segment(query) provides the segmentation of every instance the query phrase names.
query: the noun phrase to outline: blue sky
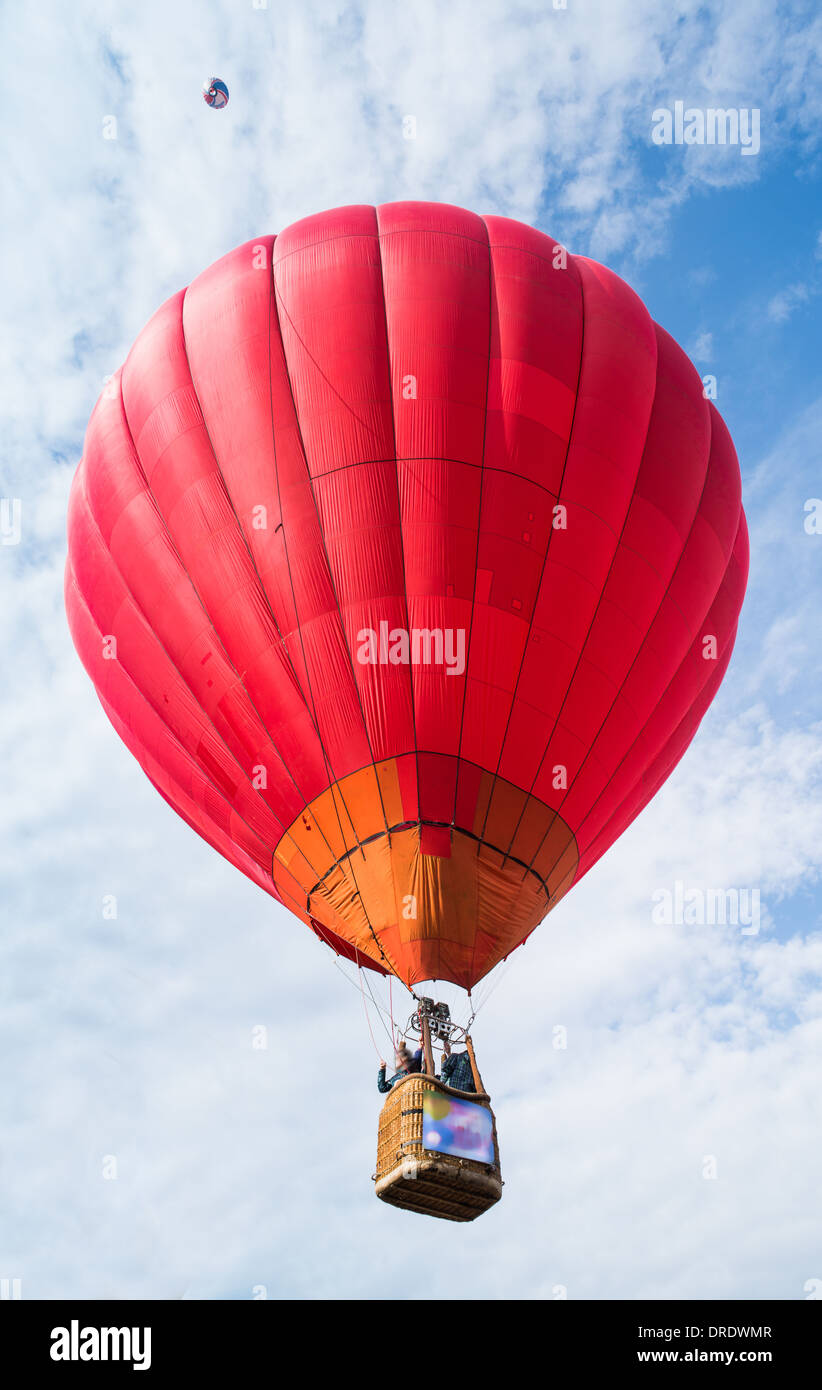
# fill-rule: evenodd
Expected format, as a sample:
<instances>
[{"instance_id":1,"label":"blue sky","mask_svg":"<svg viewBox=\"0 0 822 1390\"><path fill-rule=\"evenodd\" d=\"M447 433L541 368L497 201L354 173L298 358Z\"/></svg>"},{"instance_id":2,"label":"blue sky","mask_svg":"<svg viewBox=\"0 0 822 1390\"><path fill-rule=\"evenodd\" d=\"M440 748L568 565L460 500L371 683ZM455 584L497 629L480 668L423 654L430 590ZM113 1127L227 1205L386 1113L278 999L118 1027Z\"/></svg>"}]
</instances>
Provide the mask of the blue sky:
<instances>
[{"instance_id":1,"label":"blue sky","mask_svg":"<svg viewBox=\"0 0 822 1390\"><path fill-rule=\"evenodd\" d=\"M822 392L819 315L822 280L822 18L815 3L570 0L564 12L542 3L384 3L99 3L5 8L0 37L6 59L0 363L1 496L21 501L19 543L0 548L3 931L0 935L0 1277L20 1280L24 1297L92 1296L370 1298L397 1296L437 1240L429 1293L484 1298L804 1297L822 1275L818 1186L822 1028L822 537L805 533L805 501L822 495ZM622 273L701 369L717 376L717 402L738 447L752 541L751 580L731 671L692 748L652 806L488 987L474 1033L498 1115L506 1189L501 1205L469 1229L418 1220L380 1205L371 1192L378 1100L359 984L298 924L211 852L164 806L108 725L69 642L61 600L66 498L92 404L152 310L234 244L329 206L415 196L522 218ZM652 144L652 112L680 98L688 105L761 109L761 151ZM652 925L653 893L675 884L761 890L761 930ZM204 107L199 84L214 73L229 81L232 102L222 114ZM417 139L402 138L405 115L416 115ZM552 1048L555 1026L567 1027L567 1049Z\"/></svg>"}]
</instances>

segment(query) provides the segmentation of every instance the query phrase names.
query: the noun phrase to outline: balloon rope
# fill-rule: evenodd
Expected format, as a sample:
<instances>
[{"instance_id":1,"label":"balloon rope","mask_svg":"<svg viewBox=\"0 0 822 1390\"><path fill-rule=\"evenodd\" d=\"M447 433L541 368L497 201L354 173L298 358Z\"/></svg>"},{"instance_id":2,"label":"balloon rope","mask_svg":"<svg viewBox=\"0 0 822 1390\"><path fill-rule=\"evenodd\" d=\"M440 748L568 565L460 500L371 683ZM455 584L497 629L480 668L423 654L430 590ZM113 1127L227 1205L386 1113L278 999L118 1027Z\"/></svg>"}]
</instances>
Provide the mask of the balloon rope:
<instances>
[{"instance_id":1,"label":"balloon rope","mask_svg":"<svg viewBox=\"0 0 822 1390\"><path fill-rule=\"evenodd\" d=\"M468 1001L471 1008L471 1013L467 1022L464 1026L466 1032L469 1030L473 1022L476 1017L477 1009L474 1004L470 987L467 992Z\"/></svg>"},{"instance_id":2,"label":"balloon rope","mask_svg":"<svg viewBox=\"0 0 822 1390\"><path fill-rule=\"evenodd\" d=\"M339 956L335 954L332 963L341 975L344 980L352 986L355 990L360 990L361 986L342 968L340 961L345 959L347 963L355 964L355 962ZM383 1026L388 1036L388 1026L383 1019L388 1018L388 1012L374 997L372 992L371 997ZM363 978L367 981L367 976L363 970ZM358 954L355 946L353 948L358 959ZM359 970L361 969L358 964L354 966Z\"/></svg>"},{"instance_id":3,"label":"balloon rope","mask_svg":"<svg viewBox=\"0 0 822 1390\"><path fill-rule=\"evenodd\" d=\"M393 1047L394 1040L384 1020L385 1009L382 1009L375 997L371 983L363 971L363 978L372 1003L376 1011L381 1025Z\"/></svg>"},{"instance_id":4,"label":"balloon rope","mask_svg":"<svg viewBox=\"0 0 822 1390\"><path fill-rule=\"evenodd\" d=\"M396 1040L395 1027L393 1015L392 988L392 978L389 974L388 978L389 994L389 1013L391 1025L391 1035L393 1044L396 1046Z\"/></svg>"},{"instance_id":5,"label":"balloon rope","mask_svg":"<svg viewBox=\"0 0 822 1390\"><path fill-rule=\"evenodd\" d=\"M363 972L361 967L358 967L360 976L360 988L363 1007L369 1034L378 1060L382 1061L381 1055L375 1040L368 1013L362 979Z\"/></svg>"}]
</instances>

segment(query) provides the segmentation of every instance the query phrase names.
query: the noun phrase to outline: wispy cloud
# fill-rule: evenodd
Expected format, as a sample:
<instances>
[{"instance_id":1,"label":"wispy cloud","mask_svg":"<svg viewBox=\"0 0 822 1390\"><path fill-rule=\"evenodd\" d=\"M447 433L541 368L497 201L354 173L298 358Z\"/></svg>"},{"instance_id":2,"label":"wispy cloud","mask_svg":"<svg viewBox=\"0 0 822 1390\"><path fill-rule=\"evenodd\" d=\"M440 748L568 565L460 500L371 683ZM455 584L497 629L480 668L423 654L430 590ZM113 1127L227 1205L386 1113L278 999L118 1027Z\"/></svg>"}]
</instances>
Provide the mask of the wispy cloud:
<instances>
[{"instance_id":1,"label":"wispy cloud","mask_svg":"<svg viewBox=\"0 0 822 1390\"><path fill-rule=\"evenodd\" d=\"M709 331L703 331L698 336L690 349L690 356L697 362L711 362L713 358L713 334Z\"/></svg>"},{"instance_id":2,"label":"wispy cloud","mask_svg":"<svg viewBox=\"0 0 822 1390\"><path fill-rule=\"evenodd\" d=\"M799 282L789 286L772 297L768 303L767 309L768 317L775 322L786 322L798 307L807 303L812 292L807 284Z\"/></svg>"}]
</instances>

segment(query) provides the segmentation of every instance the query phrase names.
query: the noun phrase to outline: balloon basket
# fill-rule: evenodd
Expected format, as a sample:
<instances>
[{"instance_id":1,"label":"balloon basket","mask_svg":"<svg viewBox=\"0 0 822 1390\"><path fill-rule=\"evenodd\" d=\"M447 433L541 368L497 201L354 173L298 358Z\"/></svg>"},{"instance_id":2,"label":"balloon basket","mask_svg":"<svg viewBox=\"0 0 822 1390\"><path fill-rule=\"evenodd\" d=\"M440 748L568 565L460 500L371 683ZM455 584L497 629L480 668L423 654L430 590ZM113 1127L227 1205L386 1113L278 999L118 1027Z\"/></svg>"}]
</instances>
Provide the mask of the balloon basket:
<instances>
[{"instance_id":1,"label":"balloon basket","mask_svg":"<svg viewBox=\"0 0 822 1390\"><path fill-rule=\"evenodd\" d=\"M409 1211L453 1221L473 1221L500 1200L503 1191L495 1120L488 1094L457 1091L430 1075L415 1073L396 1083L387 1097L379 1118L377 1165L375 1177L376 1195L384 1202ZM426 1143L464 1149L462 1154L426 1147ZM464 1155L472 1145L481 1156L481 1161Z\"/></svg>"}]
</instances>

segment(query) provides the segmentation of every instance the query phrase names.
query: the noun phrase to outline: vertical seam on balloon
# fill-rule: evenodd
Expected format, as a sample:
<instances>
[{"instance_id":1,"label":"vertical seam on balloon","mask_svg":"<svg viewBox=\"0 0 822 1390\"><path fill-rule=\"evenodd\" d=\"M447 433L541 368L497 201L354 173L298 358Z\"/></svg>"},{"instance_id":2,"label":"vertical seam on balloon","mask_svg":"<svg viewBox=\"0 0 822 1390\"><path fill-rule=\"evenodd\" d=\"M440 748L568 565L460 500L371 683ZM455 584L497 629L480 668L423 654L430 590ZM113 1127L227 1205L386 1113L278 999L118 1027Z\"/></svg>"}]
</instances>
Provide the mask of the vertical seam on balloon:
<instances>
[{"instance_id":1,"label":"vertical seam on balloon","mask_svg":"<svg viewBox=\"0 0 822 1390\"><path fill-rule=\"evenodd\" d=\"M631 512L637 481L640 475L646 450L657 391L658 345L655 326L643 305L643 311L654 327L655 360L654 365L654 389L649 408L642 447L639 451L637 467L631 492L609 566L576 661L543 751L529 787L528 796L532 794L566 702L572 685L580 666L591 633L602 603L604 594L617 557L620 551L620 543L625 532ZM514 829L508 849L511 849L521 824L523 812L521 812ZM545 836L550 830L550 824L532 857L531 864L544 843ZM583 288L583 306L584 304L584 277L580 274L580 281ZM559 814L559 806L553 810L555 819ZM582 361L580 371L580 386L581 382ZM560 806L565 802L563 796Z\"/></svg>"},{"instance_id":2,"label":"vertical seam on balloon","mask_svg":"<svg viewBox=\"0 0 822 1390\"><path fill-rule=\"evenodd\" d=\"M498 779L519 685L529 647L529 643L550 549L554 528L550 527L524 644L517 676L486 808L482 829L484 833L491 807L495 786ZM576 259L571 255L570 262L574 267L580 298L580 338L577 380L571 419L565 453L554 505L559 505L570 452L580 388L585 337L584 286L583 279L576 267ZM514 835L520 825L518 820ZM529 797L523 805L523 813Z\"/></svg>"},{"instance_id":3,"label":"vertical seam on balloon","mask_svg":"<svg viewBox=\"0 0 822 1390\"><path fill-rule=\"evenodd\" d=\"M260 729L270 743L299 796L304 798L304 794L286 763L245 687L233 662L230 657L189 572L183 562L156 498L150 487L129 423L123 395L121 374L118 380L119 400L123 423L136 465L145 483L145 489L176 558L200 606L227 666L233 671L238 683L242 687L259 722ZM100 537L101 543L134 605L153 637L201 712L207 725L224 747L251 788L262 804L275 818L279 818L262 795L215 724L177 663L152 626L149 616L142 607L105 540L87 494L84 475L82 496L88 513ZM228 806L234 806L224 794L220 793ZM136 688L140 689L135 678L131 677ZM162 723L166 722L157 711Z\"/></svg>"},{"instance_id":4,"label":"vertical seam on balloon","mask_svg":"<svg viewBox=\"0 0 822 1390\"><path fill-rule=\"evenodd\" d=\"M334 777L329 777L330 765L320 729L316 705L311 686L301 629L297 621L297 627L312 707L310 708L289 652L286 639L283 635L272 608L269 597L246 537L220 466L205 420L205 414L200 403L190 366L186 345L182 309L181 305L181 328L183 340L183 346L189 370L189 377L199 406L205 432L224 491L236 521L239 532L249 556L262 593L279 639L280 645L293 676L294 681L312 725L322 757L327 777L331 786ZM275 474L281 517L282 515L274 433L272 383L271 370L271 305L273 289L273 255L275 238L272 238L270 250L272 265L272 279L269 283L268 336L269 393L272 437L272 448L274 455ZM294 607L295 617L297 613L292 577L286 548L286 561L288 569ZM316 822L317 826L330 854L335 853L320 824ZM307 809L310 803L295 781L295 785L303 801L302 814ZM337 811L337 816L341 837L345 843L345 838ZM346 813L353 827L353 822L343 797L343 803ZM272 850L272 879L273 877L273 859L276 846ZM283 536L285 545L285 528L283 523ZM336 808L336 803L332 790L332 799ZM307 863L309 858L304 853ZM284 834L289 830L286 826Z\"/></svg>"},{"instance_id":5,"label":"vertical seam on balloon","mask_svg":"<svg viewBox=\"0 0 822 1390\"><path fill-rule=\"evenodd\" d=\"M146 492L150 498L156 514L160 520L165 534L183 573L186 577L205 617L223 656L227 664L234 673L238 683L242 688L259 723L260 728L274 750L299 797L307 804L304 791L300 786L295 775L288 766L276 742L239 673L236 665L229 655L227 648L203 599L197 587L191 574L183 560L165 517L149 482L129 421L123 393L123 380L121 371L118 381L119 399L123 422L130 444L134 459L145 484ZM191 692L192 696L200 707L207 721L233 757L230 747L222 736L218 732L216 727L173 659L164 644L160 644L177 671L182 681ZM203 426L224 490L225 485L204 419L203 414L193 381L186 351L186 359L189 377L203 422ZM149 627L153 631L149 617L138 603L120 568L116 565L117 570L139 610L143 615ZM184 352L185 345L181 301L180 312L180 329ZM263 804L268 804L260 794L259 789L254 788ZM226 490L226 495L235 515L234 509ZM183 300L186 295L183 291ZM328 845L330 851L332 846Z\"/></svg>"},{"instance_id":6,"label":"vertical seam on balloon","mask_svg":"<svg viewBox=\"0 0 822 1390\"><path fill-rule=\"evenodd\" d=\"M194 394L203 428L221 485L235 521L238 534L248 556L261 594L275 630L280 648L291 671L295 686L298 691L307 710L308 706L298 677L257 565L255 558L220 465L218 455L209 431L203 407L194 380L187 348L184 315L185 300L187 293L187 288L183 293L180 308L180 327L181 341L190 383ZM320 742L319 729L314 729Z\"/></svg>"},{"instance_id":7,"label":"vertical seam on balloon","mask_svg":"<svg viewBox=\"0 0 822 1390\"><path fill-rule=\"evenodd\" d=\"M191 586L193 593L200 606L203 611L203 615L209 624L210 629L213 633L221 652L225 658L225 661L234 673L239 684L245 692L246 698L248 698L249 704L255 714L261 730L266 737L280 760L281 764L293 786L298 794L299 798L302 798L303 803L306 803L305 793L300 786L294 774L293 774L279 748L275 739L268 728L266 723L260 713L260 711L257 707L250 694L234 662L228 654L228 650L223 639L218 631L214 620L206 606L192 576L185 564L174 538L172 536L170 528L159 504L147 477L146 471L143 467L143 461L140 457L138 448L128 420L128 412L125 408L125 399L123 394L122 396L122 370L117 383L120 394L120 405L122 413L122 422L128 435L129 443L131 443L131 450L139 470L140 475L145 483L147 495L152 499L152 504L156 513L160 520L167 538L172 550L174 550L174 554L178 561L179 567ZM198 409L203 422L203 429L207 439L209 442L209 447L217 468L217 472L220 476L221 483L227 496L228 502L235 517L236 517L236 513L228 494L228 490L225 486L225 481L221 473L220 466L217 459L216 453L214 453L214 447L207 429L206 420L204 420L203 412L195 385L193 381L191 370L191 365L188 360L188 353L185 348L185 336L184 325L182 325L182 301L179 307L179 331L181 331L182 347L184 347L185 358L188 369L189 381L191 381L192 387L192 391L195 392L195 397L198 402ZM217 729L206 710L196 695L188 681L186 681L184 676L182 676L182 672L172 658L170 653L164 644L160 644L163 648L163 650L171 661L175 668L178 672L179 676L191 693L193 697L203 711L204 716L211 727L224 744L233 759L234 755L222 735L217 733ZM146 623L151 627L149 616L143 610L139 603L136 603L136 599L132 590L128 584L124 586L127 587L129 593L135 601L135 604L146 619ZM120 566L116 566L117 570L125 584L125 576L120 569ZM265 798L264 800L264 796L260 796L260 800L264 805L268 805ZM274 619L274 614L271 614L274 620L274 626L277 627L277 620ZM299 681L296 681L296 673L295 675L295 681L299 689ZM259 796L259 788L253 788L257 793ZM185 290L182 294L182 299L185 299ZM303 696L303 703L305 703L305 696ZM248 778L248 772L244 775ZM331 845L328 845L328 849L331 849ZM107 547L108 553L111 553ZM246 549L248 549L248 545L246 545ZM256 578L260 578L258 574ZM158 637L156 641L160 641ZM300 695L302 695L302 691L300 691ZM90 505L89 507L89 514L90 512Z\"/></svg>"},{"instance_id":8,"label":"vertical seam on balloon","mask_svg":"<svg viewBox=\"0 0 822 1390\"><path fill-rule=\"evenodd\" d=\"M493 274L490 244L487 227L483 220L486 232L486 248L488 252L489 270L488 303L488 356L486 376L486 396L483 423L483 436L480 467L480 485L477 518L477 541L475 551L474 580L472 594L471 614L465 663L465 675L456 760L457 764L453 807L451 821L455 824L461 756L461 746L468 689L471 640L474 616L477 582L477 572L481 533L482 507L485 466L485 453L490 373L492 330Z\"/></svg>"},{"instance_id":9,"label":"vertical seam on balloon","mask_svg":"<svg viewBox=\"0 0 822 1390\"><path fill-rule=\"evenodd\" d=\"M657 702L657 706L663 700L681 672L693 649L696 642L698 642L700 631L709 616L714 604L726 582L734 561L734 554L736 542L741 526L741 519L743 511L740 498L740 508L734 542L727 563L709 604L697 625L697 629L691 642L681 661L672 675L665 688L662 692ZM611 783L618 774L625 761L629 758L635 747L638 740L646 725L644 725L637 736L636 736L596 798L587 812L582 822L580 822L580 829L591 815L607 790ZM728 648L729 644L732 644L735 638L738 622L737 620L728 635L720 653L720 660ZM712 671L707 677L700 687L698 695L702 693L711 680L713 673ZM582 851L580 851L580 859L582 856ZM628 792L623 800L627 798Z\"/></svg>"},{"instance_id":10,"label":"vertical seam on balloon","mask_svg":"<svg viewBox=\"0 0 822 1390\"><path fill-rule=\"evenodd\" d=\"M315 700L310 688L310 680L301 629L298 621L298 630L306 675L309 686L313 708L313 715L308 705L284 638L272 608L268 594L258 570L257 565L229 491L227 484L219 464L218 457L211 438L193 378L186 345L183 311L185 296L185 291L181 305L180 320L183 349L185 354L189 377L199 407L204 429L221 483L235 519L240 537L247 551L262 594L267 608L275 627L281 648L292 673L295 684L300 693L305 708L310 717L328 776L330 766L320 729ZM269 326L268 343L269 387L271 411L272 435L272 447L274 451L275 473L277 479L278 495L279 502L279 478L276 461L276 448L274 442L272 382L271 367L271 313L273 274L274 237L270 248L271 262L271 279L269 283ZM286 552L286 557L291 585L295 616L297 616L296 604L291 576L290 566ZM330 853L333 854L333 850L317 821L318 827ZM276 845L272 849L272 881L273 879L273 862ZM345 809L353 828L354 823L346 806ZM303 793L304 802L303 812L307 808L308 804ZM345 837L340 823L340 833L345 843ZM332 799L336 807L336 801L332 789ZM283 524L283 536L285 545L285 528ZM374 933L369 920L369 926L376 941ZM285 348L283 343L283 356L285 362ZM293 407L296 420L296 406ZM302 447L302 436L300 430L300 438ZM282 520L282 509L280 503L281 518ZM303 855L309 863L307 855ZM360 891L357 886L358 897Z\"/></svg>"},{"instance_id":11,"label":"vertical seam on balloon","mask_svg":"<svg viewBox=\"0 0 822 1390\"><path fill-rule=\"evenodd\" d=\"M308 349L304 341L300 336L283 301L283 306L286 318L292 331L310 360L316 369L319 375L337 399L354 418L361 427L378 439L379 435L375 429L359 416L352 406L335 386L323 370L318 361Z\"/></svg>"},{"instance_id":12,"label":"vertical seam on balloon","mask_svg":"<svg viewBox=\"0 0 822 1390\"><path fill-rule=\"evenodd\" d=\"M180 751L184 759L201 777L204 783L210 786L217 796L246 827L263 848L267 850L266 841L253 827L238 808L230 802L223 792L206 772L155 707L119 657L117 663L130 686L167 731L170 738ZM82 589L72 565L72 578L75 590L98 634L104 636L86 595ZM226 833L203 806L198 807L208 822L225 835ZM124 724L128 725L128 719L116 709L112 699L107 698L105 702L112 707ZM184 790L176 778L172 777L168 769L163 768L177 787ZM254 863L258 862L247 851L243 851ZM149 749L140 741L145 753L150 753ZM155 761L160 762L156 755L151 754ZM258 865L264 874L262 865Z\"/></svg>"},{"instance_id":13,"label":"vertical seam on balloon","mask_svg":"<svg viewBox=\"0 0 822 1390\"><path fill-rule=\"evenodd\" d=\"M314 363L313 358L296 329L285 305L275 279L273 257L272 258L272 280L274 291L274 308L282 351L284 367L300 443L300 451L304 464L317 522L318 532L322 545L327 575L334 599L340 630L360 713L363 729L374 769L386 830L388 823L380 784L376 772L376 762L354 667L353 657L348 641L320 514L295 400L284 339L280 325L278 299L282 305L292 331L309 358Z\"/></svg>"},{"instance_id":14,"label":"vertical seam on balloon","mask_svg":"<svg viewBox=\"0 0 822 1390\"><path fill-rule=\"evenodd\" d=\"M474 567L474 577L468 638L466 649L463 694L456 758L454 797L452 806L451 825L455 826L457 801L459 788L462 741L469 683L471 642L475 614L485 475L485 456L487 437L487 424L490 381L490 373L493 327L493 316L495 289L494 268L489 231L485 220L481 218L485 234L485 243L488 259L488 346L486 376L485 409L483 415L483 433L480 465L480 484L477 517L477 536ZM471 953L471 971L472 975L476 948L477 929L475 924Z\"/></svg>"},{"instance_id":15,"label":"vertical seam on balloon","mask_svg":"<svg viewBox=\"0 0 822 1390\"><path fill-rule=\"evenodd\" d=\"M280 512L284 552L298 637L302 654L309 693L318 727L319 722L298 610L288 547L287 533L282 505L274 419L272 345L273 313L276 308L272 253L272 270L269 286L268 311L268 345L269 391L271 434L278 504ZM353 818L347 806L344 793L332 769L322 737L318 734L327 779L342 844L347 846L347 838L343 829L336 797L338 791L346 815L358 844L359 838ZM359 889L355 871L352 864L352 874L356 892L364 912L369 929L383 959L388 959L373 929L367 909ZM301 431L289 378L289 388L303 456L304 450ZM285 355L285 347L278 324L278 333L287 380L288 370ZM310 905L311 891L306 896ZM330 853L334 856L334 851L329 844Z\"/></svg>"},{"instance_id":16,"label":"vertical seam on balloon","mask_svg":"<svg viewBox=\"0 0 822 1390\"><path fill-rule=\"evenodd\" d=\"M410 621L402 514L393 389L393 376L388 325L385 278L382 251L379 207L374 209L385 337L386 363L391 420L397 500L397 513L406 625L410 637ZM408 677L411 708L417 790L417 818L421 828L419 772L419 753L416 720L416 702L412 663L408 663ZM394 856L389 855L395 904L397 900L397 885L394 867ZM388 834L389 847L391 842L389 829Z\"/></svg>"},{"instance_id":17,"label":"vertical seam on balloon","mask_svg":"<svg viewBox=\"0 0 822 1390\"><path fill-rule=\"evenodd\" d=\"M712 440L710 414L709 415L709 439L707 452L705 473L699 499L689 529L678 558L658 605L657 609L638 647L631 665L625 675L622 682L597 731L590 743L586 753L554 812L555 818L559 816L563 805L588 759L617 702L630 674L643 651L649 635L655 624L661 611L669 590L675 578L681 564L696 522L700 514L701 507L707 485L710 468L711 444ZM546 743L546 747L541 759L532 783L532 788L535 783L554 733L559 725L561 713L575 675L579 667L584 649L591 631L610 576L619 547L618 543L601 592L576 664L550 734ZM612 776L601 790L593 805L595 806L624 761L630 754L637 740L635 738L624 756L620 761ZM721 577L707 610L709 612L727 570L727 566ZM663 696L677 675L682 663L680 663L662 694ZM530 862L533 863L545 840L544 834ZM642 459L644 459L650 425L650 417L642 452ZM630 513L630 504L625 520L626 526ZM587 814L594 810L592 805ZM704 622L705 614L699 623ZM654 395L656 399L656 388ZM651 413L653 416L653 407Z\"/></svg>"},{"instance_id":18,"label":"vertical seam on balloon","mask_svg":"<svg viewBox=\"0 0 822 1390\"><path fill-rule=\"evenodd\" d=\"M276 444L274 440L273 395L271 340L273 320L276 319L278 336L282 352L282 359L300 445L300 452L304 462L317 521L318 531L322 544L328 578L334 598L343 644L348 655L352 681L358 702L364 731L379 795L384 822L387 830L388 824L379 778L356 679L326 545L306 452L289 369L286 347L280 325L277 302L278 292L274 271L273 247L272 255L269 303L269 374L272 432L272 441L279 499L280 493ZM355 822L346 805L344 795L335 777L329 784L343 844L347 843L340 818L336 800L336 789L340 790L341 799L355 838L364 856ZM287 544L285 526L283 521L283 540L298 632L310 691L311 686L302 633L297 608ZM390 962L396 974L396 969L383 947L375 931L352 864L352 875L369 930L383 959ZM327 767L327 773L332 772L321 736L320 744Z\"/></svg>"},{"instance_id":19,"label":"vertical seam on balloon","mask_svg":"<svg viewBox=\"0 0 822 1390\"><path fill-rule=\"evenodd\" d=\"M612 712L629 677L644 650L650 634L654 627L660 614L669 590L681 566L697 521L700 517L702 505L711 470L711 457L713 438L713 427L711 414L706 402L706 410L709 430L708 447L706 453L705 473L699 498L689 529L678 558L665 589L661 597L653 618L649 624L630 666L623 679L615 696L574 776L565 791L554 814L559 815L562 807L582 769L585 765ZM732 547L725 569L719 579L710 601L697 626L697 633L693 640L695 641L699 630L707 617L721 588L730 565L733 554ZM609 779L588 811L589 815L601 797L623 763L633 750L639 736L637 735ZM675 679L684 662L685 656L682 663L680 662L667 684L659 699L662 699ZM559 722L562 706L561 706L554 724L551 735L552 736ZM530 862L533 864L534 859L544 843L545 835ZM607 585L607 577L597 605L597 611ZM543 754L534 782L539 773L545 754ZM643 451L643 457L647 446L647 432L646 441ZM584 642L580 654L580 661L584 648ZM690 653L693 641L688 649ZM545 751L547 754L548 746L547 742ZM739 528L739 524L737 520L737 533ZM590 635L591 627L589 627L588 635ZM612 571L609 567L609 576Z\"/></svg>"}]
</instances>

